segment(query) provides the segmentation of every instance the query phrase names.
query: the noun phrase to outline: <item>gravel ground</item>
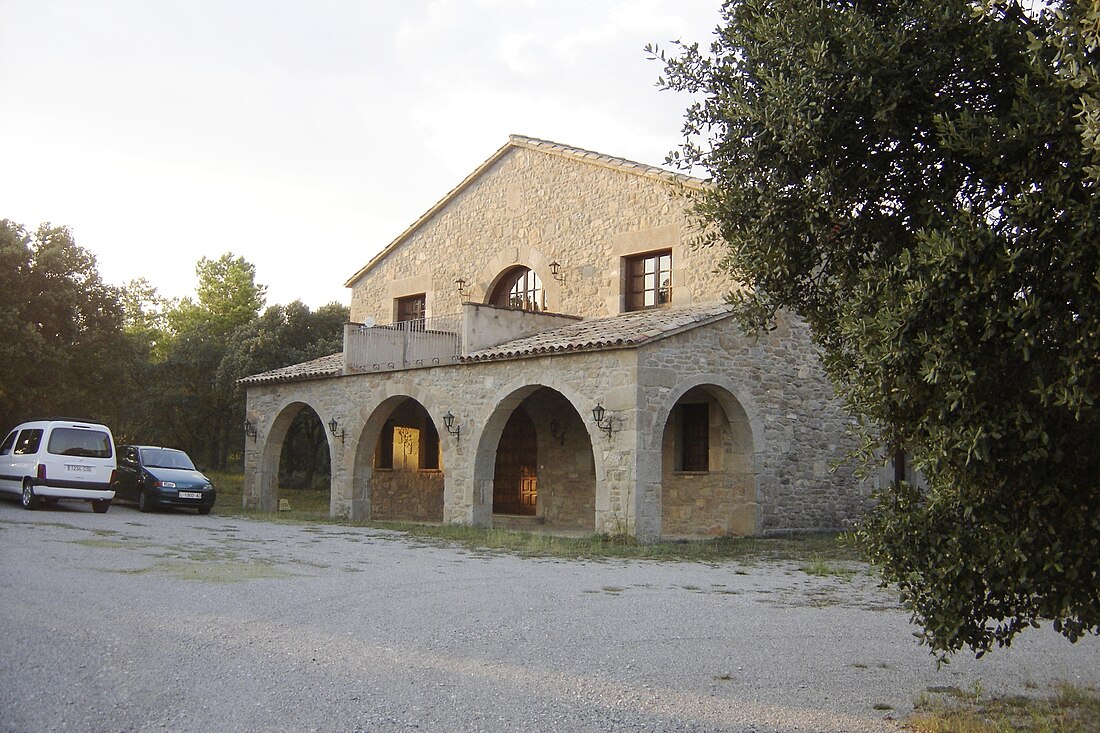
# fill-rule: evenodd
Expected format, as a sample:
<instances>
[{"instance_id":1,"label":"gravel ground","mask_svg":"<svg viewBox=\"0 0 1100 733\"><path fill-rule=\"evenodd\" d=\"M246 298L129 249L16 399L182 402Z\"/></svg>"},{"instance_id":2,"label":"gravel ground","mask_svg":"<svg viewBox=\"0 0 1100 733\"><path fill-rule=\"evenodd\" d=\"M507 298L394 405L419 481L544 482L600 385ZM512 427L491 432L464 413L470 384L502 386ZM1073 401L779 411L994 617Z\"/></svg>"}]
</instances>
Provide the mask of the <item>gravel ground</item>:
<instances>
[{"instance_id":1,"label":"gravel ground","mask_svg":"<svg viewBox=\"0 0 1100 733\"><path fill-rule=\"evenodd\" d=\"M791 563L709 564L537 560L428 546L400 534L355 527L281 525L238 518L184 514L141 514L124 505L98 516L78 503L27 513L13 501L0 500L0 605L5 621L0 652L0 730L7 731L727 731L895 731L918 697L979 688L986 694L1049 694L1058 681L1100 687L1100 640L1092 637L1072 646L1048 629L1027 633L1012 646L979 660L961 656L942 670L916 641L907 616L865 571L852 578L808 576Z\"/></svg>"}]
</instances>

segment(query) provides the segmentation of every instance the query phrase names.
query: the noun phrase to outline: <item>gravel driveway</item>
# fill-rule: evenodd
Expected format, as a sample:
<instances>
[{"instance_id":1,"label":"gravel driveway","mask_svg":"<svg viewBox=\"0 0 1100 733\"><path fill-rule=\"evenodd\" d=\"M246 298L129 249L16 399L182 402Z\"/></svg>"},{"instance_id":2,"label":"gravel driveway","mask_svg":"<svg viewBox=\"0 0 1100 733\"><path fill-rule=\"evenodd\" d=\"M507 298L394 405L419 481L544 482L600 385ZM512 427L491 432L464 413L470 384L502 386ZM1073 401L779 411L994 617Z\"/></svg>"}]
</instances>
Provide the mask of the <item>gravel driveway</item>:
<instances>
[{"instance_id":1,"label":"gravel driveway","mask_svg":"<svg viewBox=\"0 0 1100 733\"><path fill-rule=\"evenodd\" d=\"M287 525L195 514L142 514L124 505L100 516L77 504L28 513L12 501L0 500L0 605L5 619L0 654L0 731L893 731L921 694L952 688L998 693L1047 694L1057 681L1100 686L1100 642L1094 637L1072 646L1047 629L1023 635L1013 647L977 660L962 656L941 671L915 639L905 613L864 571L852 578L808 576L791 563L705 564L536 560L428 546L396 533L355 527Z\"/></svg>"}]
</instances>

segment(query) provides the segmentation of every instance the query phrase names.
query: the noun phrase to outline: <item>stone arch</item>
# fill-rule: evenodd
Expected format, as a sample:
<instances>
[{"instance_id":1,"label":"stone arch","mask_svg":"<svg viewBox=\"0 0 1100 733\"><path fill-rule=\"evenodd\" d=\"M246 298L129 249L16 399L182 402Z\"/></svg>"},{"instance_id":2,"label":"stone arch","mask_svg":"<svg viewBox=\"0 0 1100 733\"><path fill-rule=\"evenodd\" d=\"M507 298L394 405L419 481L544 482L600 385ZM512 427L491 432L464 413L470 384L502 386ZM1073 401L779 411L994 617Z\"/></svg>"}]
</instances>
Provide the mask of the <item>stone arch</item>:
<instances>
[{"instance_id":1,"label":"stone arch","mask_svg":"<svg viewBox=\"0 0 1100 733\"><path fill-rule=\"evenodd\" d=\"M310 410L321 420L321 414L315 405L299 398L288 400L276 410L270 424L266 430L259 426L257 440L261 441L258 464L253 479L251 505L264 511L276 511L278 507L278 486L280 461L285 440L292 424L304 408ZM335 475L334 466L335 448L332 437L326 429L330 463L330 477ZM330 505L333 492L330 485Z\"/></svg>"},{"instance_id":2,"label":"stone arch","mask_svg":"<svg viewBox=\"0 0 1100 733\"><path fill-rule=\"evenodd\" d=\"M384 397L378 404L361 410L366 417L354 443L351 483L351 516L355 519L389 519L437 522L443 521L446 485L444 468L448 450L440 436L439 423L420 395L398 392ZM399 439L405 461L401 466L396 459L398 443L394 440L401 430L407 437L403 440ZM389 462L379 449L391 452Z\"/></svg>"},{"instance_id":3,"label":"stone arch","mask_svg":"<svg viewBox=\"0 0 1100 733\"><path fill-rule=\"evenodd\" d=\"M487 303L497 284L509 271L518 266L527 267L539 277L545 294L546 310L552 312L562 312L561 297L561 284L552 275L550 265L554 258L545 255L539 250L525 244L506 247L486 263L478 273L474 282L470 285L469 296L471 301Z\"/></svg>"},{"instance_id":4,"label":"stone arch","mask_svg":"<svg viewBox=\"0 0 1100 733\"><path fill-rule=\"evenodd\" d=\"M660 441L661 468L661 535L665 537L689 537L756 534L760 528L760 510L757 495L757 458L759 447L748 411L728 386L715 384L715 380L702 378L678 386L661 407L649 433L650 439Z\"/></svg>"},{"instance_id":5,"label":"stone arch","mask_svg":"<svg viewBox=\"0 0 1100 733\"><path fill-rule=\"evenodd\" d=\"M549 384L511 385L500 392L490 401L490 413L480 421L481 429L474 439L472 523L478 526L508 526L513 522L502 513L494 513L494 495L501 496L501 490L495 484L498 473L498 453L506 425L518 409L524 408L535 425L538 459L538 495L534 523L547 525L555 529L592 532L598 528L601 508L607 508L606 472L601 451L596 449L597 434L576 405L585 403L567 388Z\"/></svg>"}]
</instances>

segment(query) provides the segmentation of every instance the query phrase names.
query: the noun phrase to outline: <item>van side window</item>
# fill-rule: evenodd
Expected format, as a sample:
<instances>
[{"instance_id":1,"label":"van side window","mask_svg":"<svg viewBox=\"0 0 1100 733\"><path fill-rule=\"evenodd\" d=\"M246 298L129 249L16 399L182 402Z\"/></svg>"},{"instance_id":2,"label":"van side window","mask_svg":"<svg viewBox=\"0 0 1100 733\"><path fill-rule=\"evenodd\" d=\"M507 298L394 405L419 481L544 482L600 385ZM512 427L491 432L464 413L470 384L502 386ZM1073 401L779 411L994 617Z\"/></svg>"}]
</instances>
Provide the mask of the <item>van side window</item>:
<instances>
[{"instance_id":1,"label":"van side window","mask_svg":"<svg viewBox=\"0 0 1100 733\"><path fill-rule=\"evenodd\" d=\"M42 429L24 429L20 434L15 446L14 453L22 455L37 453L43 433Z\"/></svg>"},{"instance_id":2,"label":"van side window","mask_svg":"<svg viewBox=\"0 0 1100 733\"><path fill-rule=\"evenodd\" d=\"M6 455L10 453L17 437L18 431L12 431L0 446L0 455Z\"/></svg>"}]
</instances>

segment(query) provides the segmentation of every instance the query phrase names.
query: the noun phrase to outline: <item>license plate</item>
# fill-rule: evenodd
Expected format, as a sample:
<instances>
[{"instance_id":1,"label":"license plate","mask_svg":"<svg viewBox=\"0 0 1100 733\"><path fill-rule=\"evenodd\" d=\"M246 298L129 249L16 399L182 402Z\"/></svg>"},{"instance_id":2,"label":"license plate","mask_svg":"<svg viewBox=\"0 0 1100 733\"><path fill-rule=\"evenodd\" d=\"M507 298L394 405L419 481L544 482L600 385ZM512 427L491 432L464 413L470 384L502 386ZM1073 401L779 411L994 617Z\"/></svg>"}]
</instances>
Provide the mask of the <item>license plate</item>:
<instances>
[{"instance_id":1,"label":"license plate","mask_svg":"<svg viewBox=\"0 0 1100 733\"><path fill-rule=\"evenodd\" d=\"M179 498L188 499L202 499L202 492L191 492L179 491L178 494Z\"/></svg>"},{"instance_id":2,"label":"license plate","mask_svg":"<svg viewBox=\"0 0 1100 733\"><path fill-rule=\"evenodd\" d=\"M84 473L93 471L93 467L91 466L68 464L65 465L66 469L70 472L82 472Z\"/></svg>"}]
</instances>

